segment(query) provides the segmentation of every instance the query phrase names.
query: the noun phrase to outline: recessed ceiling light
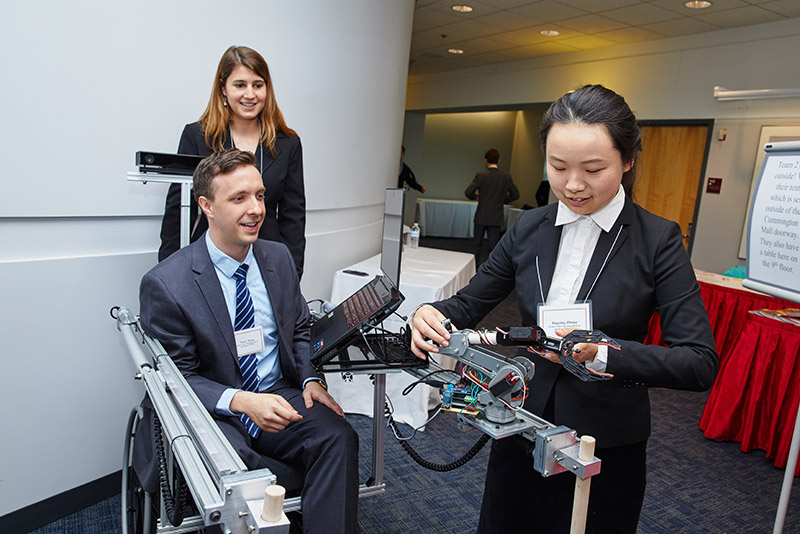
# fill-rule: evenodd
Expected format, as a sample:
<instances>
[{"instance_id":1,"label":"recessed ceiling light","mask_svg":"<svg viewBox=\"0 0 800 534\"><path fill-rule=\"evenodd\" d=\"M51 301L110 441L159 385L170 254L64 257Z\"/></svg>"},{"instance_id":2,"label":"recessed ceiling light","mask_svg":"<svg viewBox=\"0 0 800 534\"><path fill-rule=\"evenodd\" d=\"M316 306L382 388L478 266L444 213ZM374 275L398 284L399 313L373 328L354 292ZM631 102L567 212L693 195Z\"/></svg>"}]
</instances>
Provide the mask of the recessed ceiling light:
<instances>
[{"instance_id":1,"label":"recessed ceiling light","mask_svg":"<svg viewBox=\"0 0 800 534\"><path fill-rule=\"evenodd\" d=\"M455 5L452 5L451 8L454 11L462 13L468 13L473 11L473 7L470 6L465 4L459 4Z\"/></svg>"},{"instance_id":2,"label":"recessed ceiling light","mask_svg":"<svg viewBox=\"0 0 800 534\"><path fill-rule=\"evenodd\" d=\"M457 55L464 54L464 50L459 48L452 48L448 49L448 51L449 53Z\"/></svg>"},{"instance_id":3,"label":"recessed ceiling light","mask_svg":"<svg viewBox=\"0 0 800 534\"><path fill-rule=\"evenodd\" d=\"M702 9L707 8L712 6L712 2L705 0L689 0L684 2L684 6L688 8L695 9Z\"/></svg>"},{"instance_id":4,"label":"recessed ceiling light","mask_svg":"<svg viewBox=\"0 0 800 534\"><path fill-rule=\"evenodd\" d=\"M560 35L560 32L556 30L541 30L540 33L541 34L545 36L552 37Z\"/></svg>"}]
</instances>

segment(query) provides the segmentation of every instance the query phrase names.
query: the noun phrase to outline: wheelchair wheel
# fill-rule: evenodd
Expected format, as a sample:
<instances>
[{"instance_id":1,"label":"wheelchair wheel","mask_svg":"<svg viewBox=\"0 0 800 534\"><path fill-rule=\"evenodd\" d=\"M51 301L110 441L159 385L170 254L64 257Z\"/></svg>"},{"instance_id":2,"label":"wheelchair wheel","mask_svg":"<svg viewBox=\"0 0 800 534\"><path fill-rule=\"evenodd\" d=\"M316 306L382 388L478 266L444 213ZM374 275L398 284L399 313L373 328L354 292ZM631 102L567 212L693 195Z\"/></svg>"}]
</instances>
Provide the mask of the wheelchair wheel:
<instances>
[{"instance_id":1,"label":"wheelchair wheel","mask_svg":"<svg viewBox=\"0 0 800 534\"><path fill-rule=\"evenodd\" d=\"M129 482L127 492L127 506L124 512L127 516L128 524L128 531L122 534L155 534L158 518L158 499L148 498L146 493L142 487L132 467L129 467Z\"/></svg>"},{"instance_id":2,"label":"wheelchair wheel","mask_svg":"<svg viewBox=\"0 0 800 534\"><path fill-rule=\"evenodd\" d=\"M131 411L127 424L123 452L123 471L121 492L122 534L155 534L158 514L158 500L150 498L144 490L130 462L130 458L138 424L141 419L143 411L141 406L135 406Z\"/></svg>"}]
</instances>

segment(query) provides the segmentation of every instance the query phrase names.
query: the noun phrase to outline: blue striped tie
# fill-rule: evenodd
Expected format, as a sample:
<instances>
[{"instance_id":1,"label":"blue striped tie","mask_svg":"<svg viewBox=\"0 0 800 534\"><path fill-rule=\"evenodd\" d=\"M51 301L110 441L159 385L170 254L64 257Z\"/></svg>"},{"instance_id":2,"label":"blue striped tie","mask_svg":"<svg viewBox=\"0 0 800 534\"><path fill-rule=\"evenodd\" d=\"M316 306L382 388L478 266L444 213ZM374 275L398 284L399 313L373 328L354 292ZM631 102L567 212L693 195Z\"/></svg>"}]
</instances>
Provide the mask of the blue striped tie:
<instances>
[{"instance_id":1,"label":"blue striped tie","mask_svg":"<svg viewBox=\"0 0 800 534\"><path fill-rule=\"evenodd\" d=\"M234 322L234 331L238 331L255 327L254 314L254 307L250 293L247 287L246 277L249 265L242 263L234 274L236 282L236 314ZM253 392L257 391L259 381L257 371L257 359L255 353L240 357L239 361L243 382L242 389ZM245 428L250 436L255 439L259 437L261 430L248 416L241 414L239 416Z\"/></svg>"}]
</instances>

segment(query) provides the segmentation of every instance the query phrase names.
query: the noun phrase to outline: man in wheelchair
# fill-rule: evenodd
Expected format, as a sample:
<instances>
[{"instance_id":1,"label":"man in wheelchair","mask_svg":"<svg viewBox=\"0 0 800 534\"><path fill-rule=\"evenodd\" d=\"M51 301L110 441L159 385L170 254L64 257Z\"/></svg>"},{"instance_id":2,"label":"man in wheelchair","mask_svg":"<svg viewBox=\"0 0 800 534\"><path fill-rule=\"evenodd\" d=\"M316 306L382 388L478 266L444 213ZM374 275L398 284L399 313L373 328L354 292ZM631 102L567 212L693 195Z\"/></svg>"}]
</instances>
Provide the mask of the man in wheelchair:
<instances>
[{"instance_id":1,"label":"man in wheelchair","mask_svg":"<svg viewBox=\"0 0 800 534\"><path fill-rule=\"evenodd\" d=\"M344 418L342 409L327 392L321 375L309 364L309 310L301 293L294 263L285 244L257 239L265 214L265 188L252 154L234 148L213 154L201 162L193 175L193 193L210 226L205 235L160 263L143 277L140 288L140 321L146 332L160 342L249 469L268 467L262 455L305 469L302 499L304 532L346 533L357 532L358 468L358 436ZM145 491L156 492L158 485L158 464L152 449L152 410L146 409L134 444L133 465Z\"/></svg>"}]
</instances>

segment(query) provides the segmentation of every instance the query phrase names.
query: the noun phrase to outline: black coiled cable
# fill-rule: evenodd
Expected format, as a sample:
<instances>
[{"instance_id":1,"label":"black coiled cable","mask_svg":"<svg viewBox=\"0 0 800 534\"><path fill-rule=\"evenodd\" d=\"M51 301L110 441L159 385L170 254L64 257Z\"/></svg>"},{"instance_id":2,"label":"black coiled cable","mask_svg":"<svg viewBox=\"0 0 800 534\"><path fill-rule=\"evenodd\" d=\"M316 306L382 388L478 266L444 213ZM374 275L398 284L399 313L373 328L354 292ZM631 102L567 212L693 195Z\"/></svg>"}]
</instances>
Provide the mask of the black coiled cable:
<instances>
[{"instance_id":1,"label":"black coiled cable","mask_svg":"<svg viewBox=\"0 0 800 534\"><path fill-rule=\"evenodd\" d=\"M174 496L169 483L166 456L164 448L161 425L158 416L154 413L154 438L159 464L160 487L166 513L168 519L171 524L176 527L182 523L185 511L187 491L187 487L184 478L180 469L175 469Z\"/></svg>"},{"instance_id":2,"label":"black coiled cable","mask_svg":"<svg viewBox=\"0 0 800 534\"><path fill-rule=\"evenodd\" d=\"M489 435L483 434L473 446L460 458L448 464L439 464L423 459L411 446L406 440L400 439L399 443L409 456L419 465L430 470L440 472L447 472L463 466L473 458L484 446L490 439ZM397 436L403 438L389 408L388 403L385 403L385 413L388 422Z\"/></svg>"}]
</instances>

